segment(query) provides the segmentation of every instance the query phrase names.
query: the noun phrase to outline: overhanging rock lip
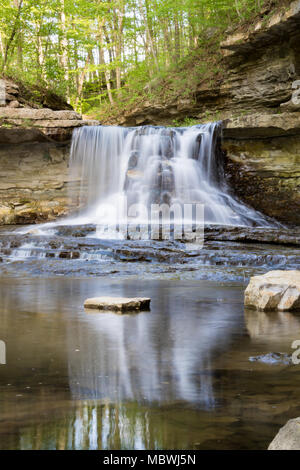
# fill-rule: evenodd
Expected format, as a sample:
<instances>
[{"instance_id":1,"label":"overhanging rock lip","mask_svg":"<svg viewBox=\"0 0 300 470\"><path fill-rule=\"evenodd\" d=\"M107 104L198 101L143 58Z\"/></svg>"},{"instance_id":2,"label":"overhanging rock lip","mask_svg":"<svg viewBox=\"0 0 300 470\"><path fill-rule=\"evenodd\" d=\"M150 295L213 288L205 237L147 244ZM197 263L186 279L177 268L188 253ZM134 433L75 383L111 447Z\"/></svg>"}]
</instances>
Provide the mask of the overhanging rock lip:
<instances>
[{"instance_id":1,"label":"overhanging rock lip","mask_svg":"<svg viewBox=\"0 0 300 470\"><path fill-rule=\"evenodd\" d=\"M238 30L227 36L226 40L220 43L220 47L223 51L224 55L243 54L255 47L257 43L263 39L265 43L274 39L272 38L278 38L282 30L288 27L292 30L298 31L300 21L300 0L294 0L287 9L279 9L268 18L266 17L257 21L246 33Z\"/></svg>"},{"instance_id":2,"label":"overhanging rock lip","mask_svg":"<svg viewBox=\"0 0 300 470\"><path fill-rule=\"evenodd\" d=\"M29 142L43 142L54 141L50 138L38 129L36 128L30 128L12 127L8 128L0 126L0 144L17 144Z\"/></svg>"},{"instance_id":3,"label":"overhanging rock lip","mask_svg":"<svg viewBox=\"0 0 300 470\"><path fill-rule=\"evenodd\" d=\"M296 135L300 135L300 112L294 112L292 113L270 114L260 114L262 113L251 114L240 117L229 119L222 121L223 125L223 138L226 139L231 139L230 138L239 140L243 139L276 137Z\"/></svg>"},{"instance_id":4,"label":"overhanging rock lip","mask_svg":"<svg viewBox=\"0 0 300 470\"><path fill-rule=\"evenodd\" d=\"M70 141L72 136L73 130L76 128L86 126L95 126L99 125L99 121L93 120L75 120L73 121L64 121L62 126L55 126L55 121L50 121L49 126L37 125L30 126L14 125L13 124L6 126L0 125L0 144L17 144L29 142L57 142L66 143Z\"/></svg>"}]
</instances>

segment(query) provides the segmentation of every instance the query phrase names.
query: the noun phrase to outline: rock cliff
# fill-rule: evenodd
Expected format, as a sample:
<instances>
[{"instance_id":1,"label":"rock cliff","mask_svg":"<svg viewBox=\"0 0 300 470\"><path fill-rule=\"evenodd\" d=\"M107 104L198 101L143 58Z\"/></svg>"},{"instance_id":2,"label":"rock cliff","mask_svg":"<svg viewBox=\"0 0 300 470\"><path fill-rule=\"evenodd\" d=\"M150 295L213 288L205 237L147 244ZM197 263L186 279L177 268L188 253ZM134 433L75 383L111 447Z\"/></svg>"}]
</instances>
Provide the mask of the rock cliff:
<instances>
[{"instance_id":1,"label":"rock cliff","mask_svg":"<svg viewBox=\"0 0 300 470\"><path fill-rule=\"evenodd\" d=\"M67 208L71 206L72 188L76 187L76 182L71 182L68 170L69 147L73 129L82 125L98 124L98 121L88 121L82 120L81 116L72 110L54 110L47 108L37 108L29 107L28 102L21 97L19 87L10 81L2 80L5 87L4 99L0 108L0 224L19 224L40 222L53 219L67 212Z\"/></svg>"}]
</instances>

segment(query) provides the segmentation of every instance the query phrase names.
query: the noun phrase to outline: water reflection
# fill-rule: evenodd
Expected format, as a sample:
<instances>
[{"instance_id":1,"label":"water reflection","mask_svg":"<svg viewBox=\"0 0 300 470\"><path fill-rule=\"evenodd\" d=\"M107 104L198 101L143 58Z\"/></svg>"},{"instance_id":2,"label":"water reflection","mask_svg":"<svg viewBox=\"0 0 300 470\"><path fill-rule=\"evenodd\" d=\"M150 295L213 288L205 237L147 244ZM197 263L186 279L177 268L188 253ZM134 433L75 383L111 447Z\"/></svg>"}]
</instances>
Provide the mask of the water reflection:
<instances>
[{"instance_id":1,"label":"water reflection","mask_svg":"<svg viewBox=\"0 0 300 470\"><path fill-rule=\"evenodd\" d=\"M252 341L257 342L257 341L272 345L274 347L277 341L282 342L284 338L293 338L297 339L300 338L300 315L296 313L284 312L265 312L252 309L245 309L245 323Z\"/></svg>"},{"instance_id":2,"label":"water reflection","mask_svg":"<svg viewBox=\"0 0 300 470\"><path fill-rule=\"evenodd\" d=\"M299 366L286 367L278 373L265 364L249 363L249 357L274 350L287 351L295 337L300 336L300 317L290 314L269 314L247 310L243 316L243 288L202 282L134 281L110 282L97 279L56 279L8 279L0 281L0 338L7 343L7 365L0 367L0 448L144 449L235 448L265 448L280 426L290 418L299 415L298 396L300 379ZM134 315L117 315L110 313L86 313L83 308L83 299L98 295L135 296L145 295L152 298L151 311Z\"/></svg>"},{"instance_id":3,"label":"water reflection","mask_svg":"<svg viewBox=\"0 0 300 470\"><path fill-rule=\"evenodd\" d=\"M184 299L180 289L166 289L159 283L154 284L150 290L150 295L153 299L151 312L146 312L134 315L118 315L111 313L86 313L85 323L76 323L76 332L67 328L68 364L70 387L74 398L104 399L108 398L114 402L134 400L141 402L169 403L178 400L194 403L205 408L214 407L213 375L211 359L225 350L237 327L236 315L239 307L234 305L226 310L220 303L209 300L197 304L197 292L190 291L190 298ZM212 295L213 289L206 287L207 295Z\"/></svg>"},{"instance_id":4,"label":"water reflection","mask_svg":"<svg viewBox=\"0 0 300 470\"><path fill-rule=\"evenodd\" d=\"M218 436L224 438L231 437L233 433L229 426L237 421L236 418L214 418L213 423L209 415L200 415L196 411L188 409L172 408L159 409L142 407L136 403L131 403L114 405L82 400L76 403L76 407L72 413L59 420L54 419L46 425L41 423L23 429L19 442L13 434L6 439L9 448L35 449L73 449L77 450L86 449L135 449L139 450L148 449L183 449L196 448L215 435L215 425L218 429Z\"/></svg>"}]
</instances>

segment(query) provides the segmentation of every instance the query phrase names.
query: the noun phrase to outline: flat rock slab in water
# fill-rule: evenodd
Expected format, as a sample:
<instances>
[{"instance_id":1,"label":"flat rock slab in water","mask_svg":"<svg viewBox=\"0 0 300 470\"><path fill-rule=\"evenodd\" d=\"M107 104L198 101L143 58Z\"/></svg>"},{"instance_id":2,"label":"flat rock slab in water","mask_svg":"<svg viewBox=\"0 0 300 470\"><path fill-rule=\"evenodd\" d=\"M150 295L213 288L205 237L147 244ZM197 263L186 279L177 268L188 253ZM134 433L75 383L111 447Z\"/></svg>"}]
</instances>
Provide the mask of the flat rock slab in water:
<instances>
[{"instance_id":1,"label":"flat rock slab in water","mask_svg":"<svg viewBox=\"0 0 300 470\"><path fill-rule=\"evenodd\" d=\"M96 297L88 299L83 303L85 308L102 310L107 312L107 310L121 312L149 310L151 298L131 298L109 297Z\"/></svg>"}]
</instances>

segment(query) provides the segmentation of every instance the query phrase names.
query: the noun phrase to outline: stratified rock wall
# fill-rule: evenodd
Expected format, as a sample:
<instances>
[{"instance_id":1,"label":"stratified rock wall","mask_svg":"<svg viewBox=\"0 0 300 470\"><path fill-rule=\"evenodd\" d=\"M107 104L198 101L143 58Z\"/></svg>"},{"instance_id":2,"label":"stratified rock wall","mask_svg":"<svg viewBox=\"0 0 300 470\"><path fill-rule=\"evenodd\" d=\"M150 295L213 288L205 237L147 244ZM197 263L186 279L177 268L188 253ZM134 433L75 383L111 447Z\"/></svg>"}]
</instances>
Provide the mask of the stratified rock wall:
<instances>
[{"instance_id":1,"label":"stratified rock wall","mask_svg":"<svg viewBox=\"0 0 300 470\"><path fill-rule=\"evenodd\" d=\"M258 114L234 119L224 123L223 156L224 154L225 172L228 183L235 195L251 206L269 216L289 225L300 225L300 113L284 113L275 116Z\"/></svg>"},{"instance_id":2,"label":"stratified rock wall","mask_svg":"<svg viewBox=\"0 0 300 470\"><path fill-rule=\"evenodd\" d=\"M50 220L66 213L72 202L70 197L72 184L69 180L67 164L69 156L69 145L52 142L31 142L15 144L0 144L0 224L16 224L33 223Z\"/></svg>"},{"instance_id":3,"label":"stratified rock wall","mask_svg":"<svg viewBox=\"0 0 300 470\"><path fill-rule=\"evenodd\" d=\"M16 224L33 223L51 220L67 213L77 201L72 199L76 194L77 182L71 181L68 170L69 150L73 129L80 126L98 124L97 121L83 121L81 116L72 110L54 110L47 108L35 108L27 106L25 101L20 94L19 87L10 81L2 80L2 88L5 92L0 109L0 224Z\"/></svg>"}]
</instances>

